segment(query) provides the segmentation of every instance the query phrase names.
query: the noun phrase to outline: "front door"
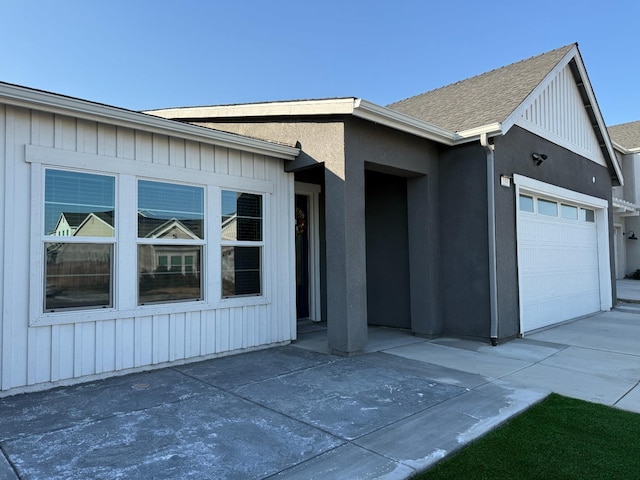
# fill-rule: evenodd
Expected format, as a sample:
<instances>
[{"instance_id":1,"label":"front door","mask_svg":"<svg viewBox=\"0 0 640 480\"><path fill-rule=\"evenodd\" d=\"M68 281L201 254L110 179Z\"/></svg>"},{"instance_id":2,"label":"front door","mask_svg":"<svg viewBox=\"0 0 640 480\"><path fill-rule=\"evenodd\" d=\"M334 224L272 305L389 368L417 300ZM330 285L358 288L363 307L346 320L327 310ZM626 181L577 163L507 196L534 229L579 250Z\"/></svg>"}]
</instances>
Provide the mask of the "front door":
<instances>
[{"instance_id":1,"label":"front door","mask_svg":"<svg viewBox=\"0 0 640 480\"><path fill-rule=\"evenodd\" d=\"M297 319L304 319L309 318L310 314L309 303L309 227L308 223L309 215L309 196L296 194L295 197L295 243L296 265L296 309Z\"/></svg>"}]
</instances>

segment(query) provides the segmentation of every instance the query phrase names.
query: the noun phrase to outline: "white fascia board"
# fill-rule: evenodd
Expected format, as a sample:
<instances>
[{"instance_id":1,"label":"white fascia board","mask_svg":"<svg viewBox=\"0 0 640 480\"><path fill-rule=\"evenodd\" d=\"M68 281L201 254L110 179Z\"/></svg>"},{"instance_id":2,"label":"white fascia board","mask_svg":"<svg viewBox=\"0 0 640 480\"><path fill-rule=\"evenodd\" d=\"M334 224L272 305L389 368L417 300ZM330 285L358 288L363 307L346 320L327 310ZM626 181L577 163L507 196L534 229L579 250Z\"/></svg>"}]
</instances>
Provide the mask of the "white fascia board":
<instances>
[{"instance_id":1,"label":"white fascia board","mask_svg":"<svg viewBox=\"0 0 640 480\"><path fill-rule=\"evenodd\" d=\"M47 112L107 123L128 128L137 129L168 136L179 136L185 139L237 149L268 156L289 160L295 159L299 153L299 149L289 146L277 144L180 122L146 114L100 104L18 86L0 83L0 102L11 105L31 109L35 108Z\"/></svg>"},{"instance_id":2,"label":"white fascia board","mask_svg":"<svg viewBox=\"0 0 640 480\"><path fill-rule=\"evenodd\" d=\"M356 99L354 105L353 115L357 117L395 129L441 143L447 145L454 145L457 137L455 133L441 128L407 115L388 108L377 105L361 99Z\"/></svg>"},{"instance_id":3,"label":"white fascia board","mask_svg":"<svg viewBox=\"0 0 640 480\"><path fill-rule=\"evenodd\" d=\"M611 140L605 123L598 105L597 100L580 54L576 46L575 49L576 64L583 83L593 111L595 115L598 126L602 133L606 149L610 157L621 186L625 185L621 167L615 154Z\"/></svg>"},{"instance_id":4,"label":"white fascia board","mask_svg":"<svg viewBox=\"0 0 640 480\"><path fill-rule=\"evenodd\" d=\"M354 109L354 98L349 98L274 102L247 104L212 106L175 108L145 111L144 113L165 118L180 119L205 118L214 118L282 116L328 115L343 114L352 114Z\"/></svg>"},{"instance_id":5,"label":"white fascia board","mask_svg":"<svg viewBox=\"0 0 640 480\"><path fill-rule=\"evenodd\" d=\"M227 118L297 116L330 115L351 115L398 130L448 145L453 145L456 137L454 133L440 128L412 117L358 98L347 98L263 103L220 106L179 108L147 111L146 113L167 118L179 119L208 118Z\"/></svg>"}]
</instances>

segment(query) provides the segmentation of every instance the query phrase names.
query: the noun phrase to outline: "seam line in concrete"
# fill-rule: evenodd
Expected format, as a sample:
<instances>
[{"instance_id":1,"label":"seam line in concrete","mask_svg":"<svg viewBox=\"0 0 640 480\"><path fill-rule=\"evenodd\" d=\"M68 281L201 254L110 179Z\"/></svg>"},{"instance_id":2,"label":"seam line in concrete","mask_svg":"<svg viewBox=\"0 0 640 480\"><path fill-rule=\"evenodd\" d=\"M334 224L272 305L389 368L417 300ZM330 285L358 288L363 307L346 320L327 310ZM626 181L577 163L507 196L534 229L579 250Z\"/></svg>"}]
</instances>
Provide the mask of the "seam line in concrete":
<instances>
[{"instance_id":1,"label":"seam line in concrete","mask_svg":"<svg viewBox=\"0 0 640 480\"><path fill-rule=\"evenodd\" d=\"M626 392L615 402L614 401L613 405L616 405L628 395L629 393L640 385L640 381L639 381Z\"/></svg>"},{"instance_id":2,"label":"seam line in concrete","mask_svg":"<svg viewBox=\"0 0 640 480\"><path fill-rule=\"evenodd\" d=\"M7 462L16 476L18 480L22 478L18 471L18 469L5 450L3 443L0 443L0 452Z\"/></svg>"}]
</instances>

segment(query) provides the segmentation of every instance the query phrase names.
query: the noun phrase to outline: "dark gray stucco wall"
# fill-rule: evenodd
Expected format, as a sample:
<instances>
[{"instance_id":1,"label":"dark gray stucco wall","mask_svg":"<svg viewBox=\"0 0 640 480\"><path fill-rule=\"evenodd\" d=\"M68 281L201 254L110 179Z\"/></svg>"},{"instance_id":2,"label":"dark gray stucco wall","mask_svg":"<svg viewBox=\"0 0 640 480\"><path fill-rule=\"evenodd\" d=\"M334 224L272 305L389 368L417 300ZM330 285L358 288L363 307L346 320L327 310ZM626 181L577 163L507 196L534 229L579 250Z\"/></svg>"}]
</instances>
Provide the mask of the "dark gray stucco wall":
<instances>
[{"instance_id":1,"label":"dark gray stucco wall","mask_svg":"<svg viewBox=\"0 0 640 480\"><path fill-rule=\"evenodd\" d=\"M407 187L406 178L370 171L365 171L366 213L367 294L368 324L388 326L407 329L411 329L408 241L407 210Z\"/></svg>"},{"instance_id":2,"label":"dark gray stucco wall","mask_svg":"<svg viewBox=\"0 0 640 480\"><path fill-rule=\"evenodd\" d=\"M509 188L501 187L499 180L501 174L510 175L519 174L564 188L611 201L612 189L611 177L608 169L551 142L516 126L511 129L506 135L495 139L495 166L496 184L495 191L496 213L496 234L499 332L499 338L508 338L519 334L519 319L516 235L516 208L515 189L513 185ZM533 152L546 154L548 158L542 165L536 166L531 157ZM612 209L609 208L609 221L610 245L613 246ZM613 297L615 299L615 287L614 268L611 269ZM610 264L614 266L613 248L610 248Z\"/></svg>"},{"instance_id":3,"label":"dark gray stucco wall","mask_svg":"<svg viewBox=\"0 0 640 480\"><path fill-rule=\"evenodd\" d=\"M490 333L489 278L486 167L487 163L485 151L479 144L476 143L442 150L439 169L440 235L441 254L440 273L443 320L443 334L489 339Z\"/></svg>"},{"instance_id":4,"label":"dark gray stucco wall","mask_svg":"<svg viewBox=\"0 0 640 480\"><path fill-rule=\"evenodd\" d=\"M411 328L414 333L424 335L438 335L442 330L442 323L439 281L440 244L439 246L438 149L433 142L354 118L348 118L345 124L345 155L348 161L363 161L366 169L400 177L406 177L406 192L409 271L409 293Z\"/></svg>"}]
</instances>

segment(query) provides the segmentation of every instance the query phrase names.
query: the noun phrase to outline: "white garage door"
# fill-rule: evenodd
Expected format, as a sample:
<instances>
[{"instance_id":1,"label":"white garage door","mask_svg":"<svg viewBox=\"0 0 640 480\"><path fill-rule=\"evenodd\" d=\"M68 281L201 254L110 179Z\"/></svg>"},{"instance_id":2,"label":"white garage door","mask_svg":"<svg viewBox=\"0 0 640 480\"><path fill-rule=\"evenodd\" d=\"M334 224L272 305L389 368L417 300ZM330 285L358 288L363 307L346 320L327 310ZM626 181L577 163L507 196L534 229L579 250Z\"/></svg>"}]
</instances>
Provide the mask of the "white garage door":
<instances>
[{"instance_id":1,"label":"white garage door","mask_svg":"<svg viewBox=\"0 0 640 480\"><path fill-rule=\"evenodd\" d=\"M581 204L547 196L520 191L518 201L518 257L521 322L522 333L601 310L599 249L595 209Z\"/></svg>"}]
</instances>

